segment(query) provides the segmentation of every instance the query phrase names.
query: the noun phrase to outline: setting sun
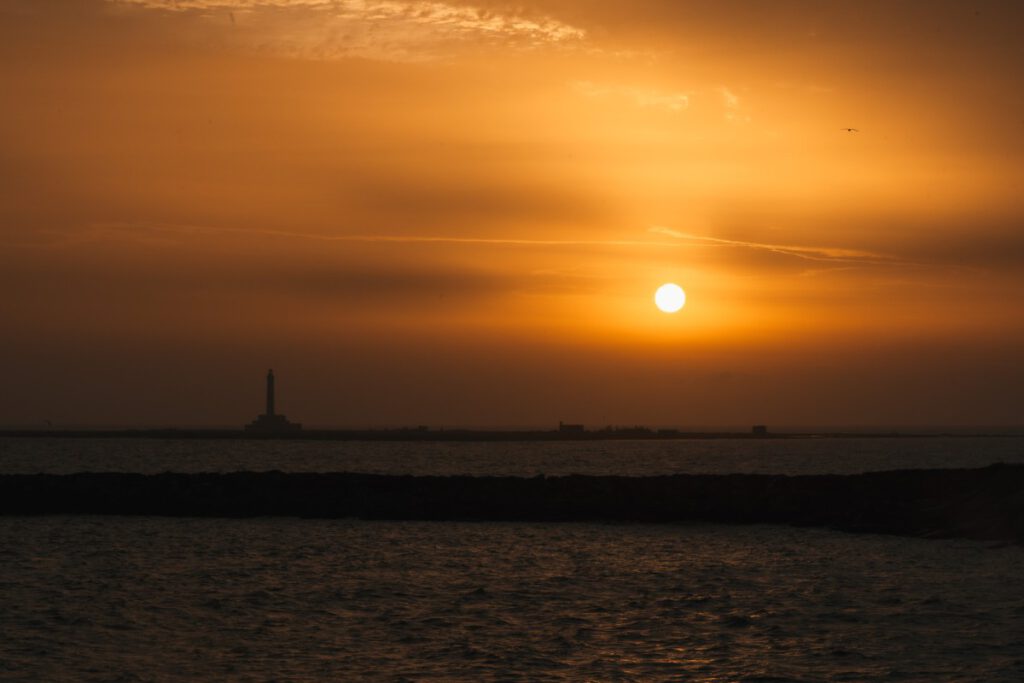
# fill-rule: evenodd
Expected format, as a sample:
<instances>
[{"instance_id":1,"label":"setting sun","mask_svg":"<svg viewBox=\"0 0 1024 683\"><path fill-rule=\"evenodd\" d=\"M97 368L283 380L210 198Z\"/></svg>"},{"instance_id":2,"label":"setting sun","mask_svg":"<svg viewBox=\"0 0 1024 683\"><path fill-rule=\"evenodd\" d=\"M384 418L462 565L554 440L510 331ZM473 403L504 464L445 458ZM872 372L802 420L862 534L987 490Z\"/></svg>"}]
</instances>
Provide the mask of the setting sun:
<instances>
[{"instance_id":1,"label":"setting sun","mask_svg":"<svg viewBox=\"0 0 1024 683\"><path fill-rule=\"evenodd\" d=\"M674 313L680 310L685 304L686 298L684 290L674 283L667 283L658 288L655 294L655 301L656 305L662 312L669 313Z\"/></svg>"}]
</instances>

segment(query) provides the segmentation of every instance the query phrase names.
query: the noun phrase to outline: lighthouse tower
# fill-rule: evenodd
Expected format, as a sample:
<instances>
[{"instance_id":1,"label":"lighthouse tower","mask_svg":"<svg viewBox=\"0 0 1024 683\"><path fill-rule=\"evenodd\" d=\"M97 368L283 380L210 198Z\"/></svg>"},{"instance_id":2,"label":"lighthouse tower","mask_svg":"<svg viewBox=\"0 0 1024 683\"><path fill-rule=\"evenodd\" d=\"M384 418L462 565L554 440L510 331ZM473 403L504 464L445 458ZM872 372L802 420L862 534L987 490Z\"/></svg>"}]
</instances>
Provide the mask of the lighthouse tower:
<instances>
[{"instance_id":1,"label":"lighthouse tower","mask_svg":"<svg viewBox=\"0 0 1024 683\"><path fill-rule=\"evenodd\" d=\"M301 424L291 422L283 415L275 413L275 377L271 368L266 375L266 412L244 427L246 432L261 434L282 434L293 433L301 430Z\"/></svg>"},{"instance_id":2,"label":"lighthouse tower","mask_svg":"<svg viewBox=\"0 0 1024 683\"><path fill-rule=\"evenodd\" d=\"M268 372L266 380L266 415L270 417L274 417L274 400L275 382L272 368Z\"/></svg>"}]
</instances>

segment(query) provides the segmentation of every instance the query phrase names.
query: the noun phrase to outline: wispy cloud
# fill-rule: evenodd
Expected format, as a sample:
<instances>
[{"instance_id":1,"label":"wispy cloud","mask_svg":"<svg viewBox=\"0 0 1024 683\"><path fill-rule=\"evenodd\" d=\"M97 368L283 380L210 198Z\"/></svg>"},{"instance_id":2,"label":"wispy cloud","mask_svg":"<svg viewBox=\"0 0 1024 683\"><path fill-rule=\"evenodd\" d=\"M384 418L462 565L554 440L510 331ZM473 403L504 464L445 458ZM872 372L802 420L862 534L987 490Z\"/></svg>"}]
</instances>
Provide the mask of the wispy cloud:
<instances>
[{"instance_id":1,"label":"wispy cloud","mask_svg":"<svg viewBox=\"0 0 1024 683\"><path fill-rule=\"evenodd\" d=\"M796 245L785 245L716 238L688 233L662 226L653 226L648 229L650 233L668 236L697 246L712 247L734 247L767 251L809 261L869 265L907 265L907 263L887 255L870 251L845 248Z\"/></svg>"},{"instance_id":2,"label":"wispy cloud","mask_svg":"<svg viewBox=\"0 0 1024 683\"><path fill-rule=\"evenodd\" d=\"M733 91L723 85L717 90L721 96L723 105L725 111L724 116L726 120L732 123L751 123L751 117L742 112L740 98Z\"/></svg>"},{"instance_id":3,"label":"wispy cloud","mask_svg":"<svg viewBox=\"0 0 1024 683\"><path fill-rule=\"evenodd\" d=\"M35 242L5 243L7 248L54 249L75 248L108 241L127 241L159 247L185 239L214 234L273 238L331 243L451 245L471 245L518 248L578 248L680 249L693 250L730 248L763 251L819 264L829 271L867 266L946 267L950 264L924 263L905 259L874 251L850 248L768 243L719 238L685 232L663 226L651 226L646 233L671 239L543 239L497 236L483 237L437 234L429 235L394 234L338 234L302 232L275 229L151 222L102 221L67 232L52 232L44 239Z\"/></svg>"},{"instance_id":4,"label":"wispy cloud","mask_svg":"<svg viewBox=\"0 0 1024 683\"><path fill-rule=\"evenodd\" d=\"M672 112L681 112L687 109L690 103L690 94L683 92L677 92L627 86L603 84L582 80L584 81L574 81L570 85L574 91L588 98L601 99L616 99L626 101L642 108L662 109Z\"/></svg>"},{"instance_id":5,"label":"wispy cloud","mask_svg":"<svg viewBox=\"0 0 1024 683\"><path fill-rule=\"evenodd\" d=\"M591 99L598 100L626 102L641 108L656 109L679 113L688 110L691 106L710 105L720 112L723 118L730 123L739 124L751 123L751 118L744 108L740 97L730 88L723 86L710 90L667 90L619 84L602 83L586 80L570 82L569 87L578 94Z\"/></svg>"},{"instance_id":6,"label":"wispy cloud","mask_svg":"<svg viewBox=\"0 0 1024 683\"><path fill-rule=\"evenodd\" d=\"M458 44L499 44L527 48L550 44L571 44L585 38L585 30L548 17L528 15L515 11L498 12L470 6L420 0L107 0L111 5L193 14L231 29L235 40L247 40L262 48L271 47L294 56L330 58L349 56L405 61L440 56Z\"/></svg>"},{"instance_id":7,"label":"wispy cloud","mask_svg":"<svg viewBox=\"0 0 1024 683\"><path fill-rule=\"evenodd\" d=\"M84 232L79 230L68 234L65 239L54 239L46 243L24 244L19 246L71 246L101 240L114 236L129 237L136 240L151 242L154 235L184 236L217 233L221 234L260 235L270 237L341 243L452 244L537 247L581 246L602 247L662 247L679 248L687 245L663 240L565 239L538 239L507 237L474 237L443 235L362 234L332 234L300 232L270 229L143 222L95 222Z\"/></svg>"}]
</instances>

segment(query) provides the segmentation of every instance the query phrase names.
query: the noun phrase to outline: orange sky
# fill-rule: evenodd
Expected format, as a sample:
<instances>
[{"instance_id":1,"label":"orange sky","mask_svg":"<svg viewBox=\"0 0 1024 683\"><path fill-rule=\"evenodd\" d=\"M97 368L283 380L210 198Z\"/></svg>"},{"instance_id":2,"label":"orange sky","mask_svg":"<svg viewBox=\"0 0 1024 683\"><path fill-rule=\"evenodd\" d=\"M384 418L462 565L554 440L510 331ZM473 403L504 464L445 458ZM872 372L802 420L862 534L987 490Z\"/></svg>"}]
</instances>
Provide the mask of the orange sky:
<instances>
[{"instance_id":1,"label":"orange sky","mask_svg":"<svg viewBox=\"0 0 1024 683\"><path fill-rule=\"evenodd\" d=\"M1024 414L1024 163L1023 10L1017 2L524 2L412 2L399 0L0 0L0 280L2 425L241 425L261 410L263 373L275 367L281 411L310 426L547 426L560 421L693 427L733 425L1023 425ZM687 290L687 306L674 316L656 311L652 293L669 280Z\"/></svg>"}]
</instances>

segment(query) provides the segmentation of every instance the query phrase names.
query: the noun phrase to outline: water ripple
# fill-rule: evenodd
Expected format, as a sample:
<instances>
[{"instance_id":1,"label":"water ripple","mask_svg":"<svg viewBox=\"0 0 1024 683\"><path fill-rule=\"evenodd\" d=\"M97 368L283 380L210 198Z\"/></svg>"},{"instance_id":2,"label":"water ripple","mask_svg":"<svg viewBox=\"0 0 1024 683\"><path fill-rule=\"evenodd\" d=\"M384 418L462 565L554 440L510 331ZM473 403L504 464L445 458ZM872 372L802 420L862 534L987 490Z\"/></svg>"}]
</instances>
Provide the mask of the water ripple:
<instances>
[{"instance_id":1,"label":"water ripple","mask_svg":"<svg viewBox=\"0 0 1024 683\"><path fill-rule=\"evenodd\" d=\"M403 523L332 520L180 520L136 518L0 518L0 605L0 678L15 680L110 680L599 681L1020 681L1024 676L1024 587L1018 579L1024 548L993 548L974 542L843 535L822 530L761 527Z\"/></svg>"}]
</instances>

